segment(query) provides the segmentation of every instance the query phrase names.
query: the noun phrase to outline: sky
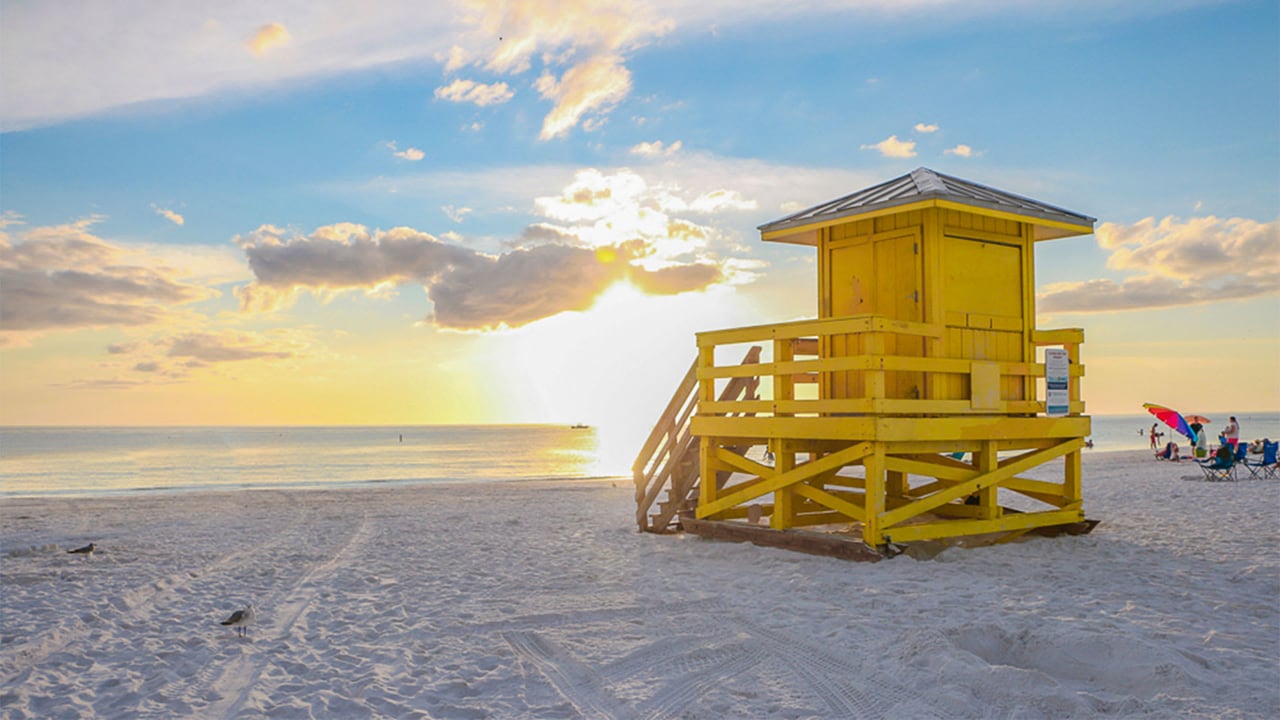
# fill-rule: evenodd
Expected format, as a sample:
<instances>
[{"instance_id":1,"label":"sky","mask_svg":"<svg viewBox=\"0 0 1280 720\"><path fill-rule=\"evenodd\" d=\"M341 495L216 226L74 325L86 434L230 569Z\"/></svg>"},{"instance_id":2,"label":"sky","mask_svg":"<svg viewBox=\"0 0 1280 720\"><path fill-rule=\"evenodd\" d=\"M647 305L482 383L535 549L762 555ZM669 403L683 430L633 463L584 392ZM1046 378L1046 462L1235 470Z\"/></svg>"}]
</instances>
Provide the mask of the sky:
<instances>
[{"instance_id":1,"label":"sky","mask_svg":"<svg viewBox=\"0 0 1280 720\"><path fill-rule=\"evenodd\" d=\"M38 2L0 1L0 425L588 423L633 437L645 435L694 357L696 332L817 316L815 250L761 241L757 226L924 166L1099 218L1095 234L1036 245L1038 328L1084 327L1085 401L1091 414L1139 413L1145 401L1201 413L1280 411L1280 12L1270 0L861 0L646 2L153 2L146 0Z\"/></svg>"}]
</instances>

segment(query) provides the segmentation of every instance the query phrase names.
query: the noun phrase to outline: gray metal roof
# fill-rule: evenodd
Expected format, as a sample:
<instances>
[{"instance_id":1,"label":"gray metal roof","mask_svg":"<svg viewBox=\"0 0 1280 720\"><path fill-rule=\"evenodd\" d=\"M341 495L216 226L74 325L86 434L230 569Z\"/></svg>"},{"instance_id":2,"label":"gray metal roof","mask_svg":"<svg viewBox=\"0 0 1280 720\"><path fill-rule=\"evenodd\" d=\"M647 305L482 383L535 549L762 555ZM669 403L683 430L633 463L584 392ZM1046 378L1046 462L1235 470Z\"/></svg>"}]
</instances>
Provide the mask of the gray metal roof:
<instances>
[{"instance_id":1,"label":"gray metal roof","mask_svg":"<svg viewBox=\"0 0 1280 720\"><path fill-rule=\"evenodd\" d=\"M1080 226L1092 227L1096 219L1058 207L921 167L908 174L821 204L758 227L762 233L775 232L817 223L822 224L842 218L930 199L948 200L968 205L1011 213L1033 219L1040 219Z\"/></svg>"}]
</instances>

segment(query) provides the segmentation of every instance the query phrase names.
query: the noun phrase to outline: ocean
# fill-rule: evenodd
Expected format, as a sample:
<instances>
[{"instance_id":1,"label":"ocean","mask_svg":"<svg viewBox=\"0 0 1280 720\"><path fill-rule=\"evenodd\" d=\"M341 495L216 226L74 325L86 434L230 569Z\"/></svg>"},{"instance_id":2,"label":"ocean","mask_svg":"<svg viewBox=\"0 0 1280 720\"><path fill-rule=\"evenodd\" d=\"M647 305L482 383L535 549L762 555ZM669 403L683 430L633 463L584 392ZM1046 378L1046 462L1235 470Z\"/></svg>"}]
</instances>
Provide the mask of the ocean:
<instances>
[{"instance_id":1,"label":"ocean","mask_svg":"<svg viewBox=\"0 0 1280 720\"><path fill-rule=\"evenodd\" d=\"M564 478L616 477L629 475L629 465L644 437L625 438L620 452L615 438L603 443L598 428L573 428L561 425L520 425L512 426L208 427L0 427L0 497L103 494L282 487L350 486L372 483L493 482ZM1147 433L1154 418L1144 415L1093 416L1093 452L1149 448ZM1280 413L1238 415L1242 439L1280 438ZM1210 440L1214 442L1227 417L1212 416ZM1162 427L1167 442L1173 432Z\"/></svg>"},{"instance_id":2,"label":"ocean","mask_svg":"<svg viewBox=\"0 0 1280 720\"><path fill-rule=\"evenodd\" d=\"M597 430L555 425L522 425L516 426L302 427L0 427L0 497L40 495L91 495L133 492L355 485L370 483L532 480L554 478L583 478L615 475L602 469Z\"/></svg>"},{"instance_id":3,"label":"ocean","mask_svg":"<svg viewBox=\"0 0 1280 720\"><path fill-rule=\"evenodd\" d=\"M1100 451L1146 449L1150 447L1149 432L1152 424L1158 422L1152 415L1144 413L1128 415L1100 415L1092 417L1094 450ZM1280 439L1280 412L1267 413L1236 414L1241 440L1249 441L1265 438L1273 440ZM1218 435L1226 426L1229 415L1213 413L1208 415L1212 421L1205 429L1208 435L1208 445L1218 445ZM1157 431L1164 433L1160 443L1174 441L1186 447L1189 443L1187 438L1174 432L1160 423Z\"/></svg>"}]
</instances>

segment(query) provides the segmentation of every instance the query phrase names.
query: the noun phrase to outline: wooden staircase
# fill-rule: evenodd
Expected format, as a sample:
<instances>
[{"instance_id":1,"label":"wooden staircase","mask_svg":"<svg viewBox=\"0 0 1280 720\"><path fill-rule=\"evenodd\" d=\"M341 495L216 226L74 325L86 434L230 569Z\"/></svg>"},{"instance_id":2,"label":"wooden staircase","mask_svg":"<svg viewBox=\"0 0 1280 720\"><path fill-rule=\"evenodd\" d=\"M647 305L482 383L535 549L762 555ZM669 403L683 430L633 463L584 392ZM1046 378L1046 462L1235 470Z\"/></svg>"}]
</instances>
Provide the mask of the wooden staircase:
<instances>
[{"instance_id":1,"label":"wooden staircase","mask_svg":"<svg viewBox=\"0 0 1280 720\"><path fill-rule=\"evenodd\" d=\"M698 395L697 361L695 359L632 466L637 506L636 519L639 530L656 533L665 533L680 530L679 512L696 510L698 496L700 467L698 442L691 432L691 419L696 410ZM757 400L759 376L730 378L719 397L719 401ZM742 364L759 364L761 347L752 345L742 360Z\"/></svg>"}]
</instances>

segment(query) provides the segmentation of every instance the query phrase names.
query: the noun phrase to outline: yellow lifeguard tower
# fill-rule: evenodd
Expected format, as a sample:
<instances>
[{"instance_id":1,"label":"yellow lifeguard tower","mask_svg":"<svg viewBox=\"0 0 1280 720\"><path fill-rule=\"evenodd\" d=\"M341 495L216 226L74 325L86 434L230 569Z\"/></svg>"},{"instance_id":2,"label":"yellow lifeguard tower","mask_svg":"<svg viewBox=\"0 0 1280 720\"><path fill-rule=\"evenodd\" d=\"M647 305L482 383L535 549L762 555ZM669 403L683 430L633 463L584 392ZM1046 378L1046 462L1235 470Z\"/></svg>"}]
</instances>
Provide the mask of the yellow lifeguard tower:
<instances>
[{"instance_id":1,"label":"yellow lifeguard tower","mask_svg":"<svg viewBox=\"0 0 1280 720\"><path fill-rule=\"evenodd\" d=\"M638 524L643 531L680 530L802 548L818 534L790 530L823 526L827 536L855 536L864 550L880 552L917 541L992 534L998 539L1047 528L1092 529L1082 513L1080 453L1091 426L1080 397L1082 329L1040 330L1035 327L1034 242L1093 233L1094 218L920 167L911 173L760 226L763 240L816 247L818 255L818 319L697 333L697 358L634 465ZM1045 464L1034 479L1022 475Z\"/></svg>"}]
</instances>

